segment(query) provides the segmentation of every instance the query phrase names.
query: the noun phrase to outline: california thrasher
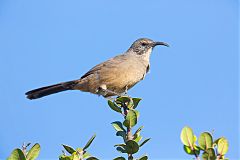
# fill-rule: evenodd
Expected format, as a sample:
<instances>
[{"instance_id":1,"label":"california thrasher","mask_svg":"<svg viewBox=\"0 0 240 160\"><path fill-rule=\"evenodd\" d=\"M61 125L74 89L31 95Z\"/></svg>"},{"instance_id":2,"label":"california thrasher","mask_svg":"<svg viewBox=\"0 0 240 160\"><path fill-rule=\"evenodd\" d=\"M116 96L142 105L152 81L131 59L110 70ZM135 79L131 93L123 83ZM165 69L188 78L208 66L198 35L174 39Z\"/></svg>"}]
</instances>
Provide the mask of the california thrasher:
<instances>
[{"instance_id":1,"label":"california thrasher","mask_svg":"<svg viewBox=\"0 0 240 160\"><path fill-rule=\"evenodd\" d=\"M142 38L135 41L126 52L97 65L85 74L79 79L48 86L32 90L25 93L28 99L35 99L43 97L52 94L68 90L80 90L85 92L89 92L95 94L101 95L105 97L120 95L127 92L128 89L132 88L135 84L144 79L144 78L150 67L149 60L152 50L155 46L159 45L170 46L166 43L162 42L154 42L152 39Z\"/></svg>"}]
</instances>

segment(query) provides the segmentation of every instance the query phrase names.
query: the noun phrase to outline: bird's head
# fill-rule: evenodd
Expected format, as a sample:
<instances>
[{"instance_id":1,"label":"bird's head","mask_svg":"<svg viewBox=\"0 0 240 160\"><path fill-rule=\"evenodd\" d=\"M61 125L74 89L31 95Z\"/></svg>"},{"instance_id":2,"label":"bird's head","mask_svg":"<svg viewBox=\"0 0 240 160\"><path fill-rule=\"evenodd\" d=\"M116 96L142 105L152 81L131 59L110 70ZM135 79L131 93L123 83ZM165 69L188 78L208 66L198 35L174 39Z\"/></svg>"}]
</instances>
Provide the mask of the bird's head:
<instances>
[{"instance_id":1,"label":"bird's head","mask_svg":"<svg viewBox=\"0 0 240 160\"><path fill-rule=\"evenodd\" d=\"M140 55L145 56L145 55L149 57L149 56L151 53L153 48L158 45L163 45L168 47L170 46L166 43L162 42L156 42L150 39L146 38L141 38L137 40L131 45L132 46L128 49L128 53L129 51L137 55Z\"/></svg>"}]
</instances>

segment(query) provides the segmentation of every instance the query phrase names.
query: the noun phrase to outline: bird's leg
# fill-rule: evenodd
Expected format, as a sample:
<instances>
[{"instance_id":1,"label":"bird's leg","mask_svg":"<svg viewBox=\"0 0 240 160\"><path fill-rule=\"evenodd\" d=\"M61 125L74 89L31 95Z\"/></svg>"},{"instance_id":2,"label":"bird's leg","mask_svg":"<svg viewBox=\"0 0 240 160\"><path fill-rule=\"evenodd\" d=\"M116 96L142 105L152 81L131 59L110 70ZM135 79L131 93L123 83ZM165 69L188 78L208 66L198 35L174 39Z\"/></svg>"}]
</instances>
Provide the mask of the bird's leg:
<instances>
[{"instance_id":1,"label":"bird's leg","mask_svg":"<svg viewBox=\"0 0 240 160\"><path fill-rule=\"evenodd\" d=\"M111 94L109 95L113 94L112 95L122 96L120 94L115 92L108 89L107 89L106 85L102 85L97 89L97 93L105 97L107 96L105 95Z\"/></svg>"},{"instance_id":2,"label":"bird's leg","mask_svg":"<svg viewBox=\"0 0 240 160\"><path fill-rule=\"evenodd\" d=\"M128 90L128 86L125 87L125 92L123 92L127 95Z\"/></svg>"},{"instance_id":3,"label":"bird's leg","mask_svg":"<svg viewBox=\"0 0 240 160\"><path fill-rule=\"evenodd\" d=\"M125 96L129 97L127 91L128 93L128 86L125 86L125 90L121 95L121 96Z\"/></svg>"},{"instance_id":4,"label":"bird's leg","mask_svg":"<svg viewBox=\"0 0 240 160\"><path fill-rule=\"evenodd\" d=\"M103 97L106 98L107 100L114 101L117 99L115 97L109 96L107 97Z\"/></svg>"},{"instance_id":5,"label":"bird's leg","mask_svg":"<svg viewBox=\"0 0 240 160\"><path fill-rule=\"evenodd\" d=\"M121 95L119 93L106 89L106 92L111 93L117 95Z\"/></svg>"}]
</instances>

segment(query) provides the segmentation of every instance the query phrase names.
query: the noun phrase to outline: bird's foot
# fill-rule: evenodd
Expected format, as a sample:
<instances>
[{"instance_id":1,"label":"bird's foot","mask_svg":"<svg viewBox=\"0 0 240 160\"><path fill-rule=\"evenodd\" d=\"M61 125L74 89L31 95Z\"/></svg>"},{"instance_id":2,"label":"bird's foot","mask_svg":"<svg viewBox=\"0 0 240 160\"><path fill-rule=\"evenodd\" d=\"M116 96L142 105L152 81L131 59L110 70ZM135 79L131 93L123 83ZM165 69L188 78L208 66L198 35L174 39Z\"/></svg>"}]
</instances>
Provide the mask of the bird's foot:
<instances>
[{"instance_id":1,"label":"bird's foot","mask_svg":"<svg viewBox=\"0 0 240 160\"><path fill-rule=\"evenodd\" d=\"M124 97L122 96L127 97L129 97L128 93L126 91L117 96L120 97Z\"/></svg>"},{"instance_id":2,"label":"bird's foot","mask_svg":"<svg viewBox=\"0 0 240 160\"><path fill-rule=\"evenodd\" d=\"M116 100L116 98L112 96L107 96L109 97L103 97L106 98L107 100L114 101Z\"/></svg>"},{"instance_id":3,"label":"bird's foot","mask_svg":"<svg viewBox=\"0 0 240 160\"><path fill-rule=\"evenodd\" d=\"M122 96L129 97L128 92L128 86L126 86L125 89L125 91L119 95Z\"/></svg>"},{"instance_id":4,"label":"bird's foot","mask_svg":"<svg viewBox=\"0 0 240 160\"><path fill-rule=\"evenodd\" d=\"M106 98L106 97L110 97L107 95L117 96L121 96L121 94L108 89L107 88L105 85L104 86L100 86L97 91L97 94L101 95Z\"/></svg>"}]
</instances>

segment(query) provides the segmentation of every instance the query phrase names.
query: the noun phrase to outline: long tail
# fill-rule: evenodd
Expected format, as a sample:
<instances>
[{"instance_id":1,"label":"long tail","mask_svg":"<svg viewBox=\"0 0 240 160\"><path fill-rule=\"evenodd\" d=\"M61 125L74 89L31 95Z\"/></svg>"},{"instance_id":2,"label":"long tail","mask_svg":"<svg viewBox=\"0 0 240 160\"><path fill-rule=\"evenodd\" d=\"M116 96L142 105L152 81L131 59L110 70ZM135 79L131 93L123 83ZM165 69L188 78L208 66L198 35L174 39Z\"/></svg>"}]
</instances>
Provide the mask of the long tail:
<instances>
[{"instance_id":1,"label":"long tail","mask_svg":"<svg viewBox=\"0 0 240 160\"><path fill-rule=\"evenodd\" d=\"M29 91L24 94L28 96L26 97L29 99L35 99L43 97L48 95L53 94L64 91L68 90L72 90L75 85L76 85L77 81L78 80L72 80L74 81L70 81L57 84L44 87L43 87Z\"/></svg>"}]
</instances>

